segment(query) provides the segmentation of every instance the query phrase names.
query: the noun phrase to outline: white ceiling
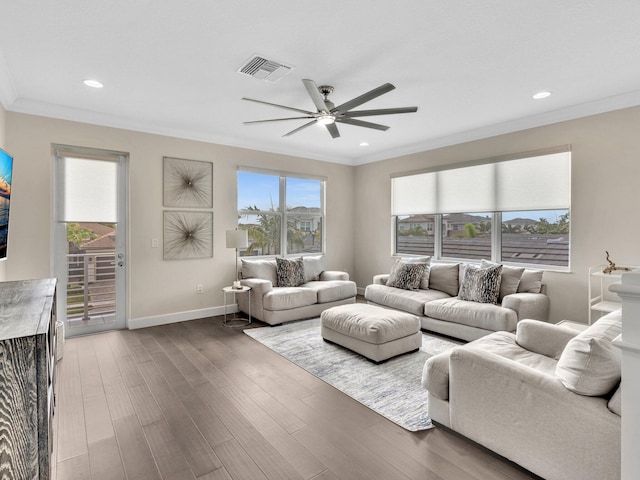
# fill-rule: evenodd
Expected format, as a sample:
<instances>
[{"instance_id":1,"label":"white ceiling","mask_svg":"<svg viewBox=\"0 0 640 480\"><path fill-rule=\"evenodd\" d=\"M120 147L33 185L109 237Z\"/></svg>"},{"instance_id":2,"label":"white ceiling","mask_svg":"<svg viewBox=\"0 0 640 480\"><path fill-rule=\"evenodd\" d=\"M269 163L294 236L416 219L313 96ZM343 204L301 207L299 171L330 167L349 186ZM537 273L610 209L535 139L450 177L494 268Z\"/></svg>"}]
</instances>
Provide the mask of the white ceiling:
<instances>
[{"instance_id":1,"label":"white ceiling","mask_svg":"<svg viewBox=\"0 0 640 480\"><path fill-rule=\"evenodd\" d=\"M175 136L354 165L591 114L640 104L640 0L459 0L454 2L438 0L328 0L312 2L307 0L109 0L0 0L0 101L7 110ZM358 108L362 109L418 106L418 113L363 118L392 127L386 132L339 124L342 136L334 140L322 126L313 126L285 139L281 135L306 122L302 120L243 126L242 121L293 116L286 110L240 100L248 97L308 110L315 110L301 81L304 77L336 87L331 99L337 105L389 81L396 89ZM277 83L268 83L235 72L254 53L296 68ZM83 79L96 78L106 85L97 91L82 84ZM554 92L550 98L534 101L531 95L543 89Z\"/></svg>"}]
</instances>

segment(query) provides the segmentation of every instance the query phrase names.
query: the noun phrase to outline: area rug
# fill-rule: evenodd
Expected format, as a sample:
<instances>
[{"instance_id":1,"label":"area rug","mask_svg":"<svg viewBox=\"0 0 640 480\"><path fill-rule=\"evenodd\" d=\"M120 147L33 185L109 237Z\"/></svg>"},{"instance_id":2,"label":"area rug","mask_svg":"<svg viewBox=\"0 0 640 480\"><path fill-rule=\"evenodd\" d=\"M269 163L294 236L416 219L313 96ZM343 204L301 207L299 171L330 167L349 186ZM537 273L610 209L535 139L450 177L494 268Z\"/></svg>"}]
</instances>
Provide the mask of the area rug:
<instances>
[{"instance_id":1,"label":"area rug","mask_svg":"<svg viewBox=\"0 0 640 480\"><path fill-rule=\"evenodd\" d=\"M427 393L421 386L422 370L427 359L458 344L451 340L429 335L423 332L422 348L417 352L399 356L379 365L374 364L358 354L336 345L323 341L320 332L320 318L289 323L282 326L245 329L245 333L267 347L395 423L409 431L425 430L433 426L428 414Z\"/></svg>"}]
</instances>

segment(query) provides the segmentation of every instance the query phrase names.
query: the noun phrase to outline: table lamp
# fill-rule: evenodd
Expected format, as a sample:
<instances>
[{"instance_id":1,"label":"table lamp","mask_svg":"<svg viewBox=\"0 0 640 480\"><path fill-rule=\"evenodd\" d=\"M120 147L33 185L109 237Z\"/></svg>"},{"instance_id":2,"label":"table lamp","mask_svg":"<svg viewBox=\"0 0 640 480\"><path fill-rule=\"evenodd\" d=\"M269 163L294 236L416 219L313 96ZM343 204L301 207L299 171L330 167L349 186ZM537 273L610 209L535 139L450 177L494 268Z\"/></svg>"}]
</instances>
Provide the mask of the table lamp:
<instances>
[{"instance_id":1,"label":"table lamp","mask_svg":"<svg viewBox=\"0 0 640 480\"><path fill-rule=\"evenodd\" d=\"M237 229L233 230L226 230L226 248L234 248L236 252L236 278L233 284L233 288L240 289L241 285L239 280L238 269L238 250L241 248L248 248L248 234L247 230Z\"/></svg>"}]
</instances>

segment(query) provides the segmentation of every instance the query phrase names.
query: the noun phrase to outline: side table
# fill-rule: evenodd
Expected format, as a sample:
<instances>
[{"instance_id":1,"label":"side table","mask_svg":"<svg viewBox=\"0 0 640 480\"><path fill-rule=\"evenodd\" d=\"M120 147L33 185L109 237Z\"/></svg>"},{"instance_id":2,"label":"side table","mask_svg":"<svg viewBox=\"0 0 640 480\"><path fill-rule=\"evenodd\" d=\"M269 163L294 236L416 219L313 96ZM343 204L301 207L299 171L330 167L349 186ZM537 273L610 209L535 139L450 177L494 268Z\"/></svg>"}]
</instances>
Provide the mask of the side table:
<instances>
[{"instance_id":1,"label":"side table","mask_svg":"<svg viewBox=\"0 0 640 480\"><path fill-rule=\"evenodd\" d=\"M251 287L243 286L239 289L229 286L222 289L224 296L224 316L223 325L227 327L232 327L232 328L245 326L251 324ZM234 304L235 306L235 299L237 294L245 294L245 293L249 295L249 306L248 319L240 318L234 313L233 317L228 319L227 311L229 304L227 298L229 294L233 294Z\"/></svg>"}]
</instances>

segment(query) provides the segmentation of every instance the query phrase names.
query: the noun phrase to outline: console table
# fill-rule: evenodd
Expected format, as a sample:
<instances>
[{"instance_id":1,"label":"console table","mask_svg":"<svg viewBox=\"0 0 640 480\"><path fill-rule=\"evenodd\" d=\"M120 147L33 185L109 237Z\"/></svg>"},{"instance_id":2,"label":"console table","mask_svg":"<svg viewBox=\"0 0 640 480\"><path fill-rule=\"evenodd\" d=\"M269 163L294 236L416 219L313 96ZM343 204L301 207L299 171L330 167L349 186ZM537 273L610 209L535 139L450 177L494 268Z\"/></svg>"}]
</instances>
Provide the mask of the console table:
<instances>
[{"instance_id":1,"label":"console table","mask_svg":"<svg viewBox=\"0 0 640 480\"><path fill-rule=\"evenodd\" d=\"M0 282L0 392L0 423L2 430L0 441L0 478L20 480L49 480L51 476L51 458L53 443L53 418L55 403L55 384L56 338L55 279Z\"/></svg>"}]
</instances>

